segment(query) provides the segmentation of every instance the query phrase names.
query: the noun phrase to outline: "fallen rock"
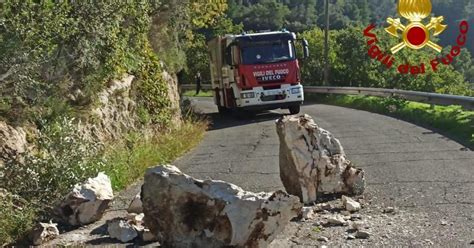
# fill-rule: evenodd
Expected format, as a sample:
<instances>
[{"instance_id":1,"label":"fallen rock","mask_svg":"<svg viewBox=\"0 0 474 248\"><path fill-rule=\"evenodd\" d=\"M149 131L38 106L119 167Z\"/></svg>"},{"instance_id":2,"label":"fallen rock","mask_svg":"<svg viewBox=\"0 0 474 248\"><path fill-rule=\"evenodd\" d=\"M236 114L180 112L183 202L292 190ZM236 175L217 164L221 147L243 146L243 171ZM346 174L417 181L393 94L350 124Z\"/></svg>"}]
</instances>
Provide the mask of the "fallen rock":
<instances>
[{"instance_id":1,"label":"fallen rock","mask_svg":"<svg viewBox=\"0 0 474 248\"><path fill-rule=\"evenodd\" d=\"M361 207L360 203L356 201L351 198L346 196L342 196L342 199L344 207L347 211L354 212L358 211L362 208Z\"/></svg>"},{"instance_id":2,"label":"fallen rock","mask_svg":"<svg viewBox=\"0 0 474 248\"><path fill-rule=\"evenodd\" d=\"M366 231L364 231L358 230L355 235L356 238L361 239L368 239L370 237L370 233Z\"/></svg>"},{"instance_id":3,"label":"fallen rock","mask_svg":"<svg viewBox=\"0 0 474 248\"><path fill-rule=\"evenodd\" d=\"M110 237L118 240L124 243L128 242L134 239L138 236L138 233L134 226L132 225L126 220L120 218L116 218L107 222L107 230L109 234Z\"/></svg>"},{"instance_id":4,"label":"fallen rock","mask_svg":"<svg viewBox=\"0 0 474 248\"><path fill-rule=\"evenodd\" d=\"M65 198L58 208L59 214L70 224L75 226L89 224L100 219L109 205L113 198L113 191L109 177L103 173L99 173L97 177L88 179L85 183L75 186L73 190Z\"/></svg>"},{"instance_id":5,"label":"fallen rock","mask_svg":"<svg viewBox=\"0 0 474 248\"><path fill-rule=\"evenodd\" d=\"M284 228L289 221L300 213L302 206L297 197L289 195L281 191L277 191L273 193L256 193L248 192L235 185L226 182L214 180L198 180L184 174L177 168L173 166L160 166L147 170L142 191L142 199L145 218L145 225L157 238L161 245L165 247L223 247L227 246L248 247L266 247Z\"/></svg>"},{"instance_id":6,"label":"fallen rock","mask_svg":"<svg viewBox=\"0 0 474 248\"><path fill-rule=\"evenodd\" d=\"M142 203L140 193L138 193L134 198L130 204L127 210L127 212L132 213L136 213L138 214L143 212Z\"/></svg>"},{"instance_id":7,"label":"fallen rock","mask_svg":"<svg viewBox=\"0 0 474 248\"><path fill-rule=\"evenodd\" d=\"M346 238L349 240L352 240L356 238L354 235L349 234L349 236L348 234Z\"/></svg>"},{"instance_id":8,"label":"fallen rock","mask_svg":"<svg viewBox=\"0 0 474 248\"><path fill-rule=\"evenodd\" d=\"M311 203L316 201L318 193L323 194L331 194L335 193L350 194L359 194L363 193L365 186L364 171L360 169L355 169L350 161L346 159L345 153L341 144L330 132L318 127L309 115L303 115L299 116L285 116L279 119L276 124L280 142L280 177L285 188L288 193L298 196L303 203Z\"/></svg>"},{"instance_id":9,"label":"fallen rock","mask_svg":"<svg viewBox=\"0 0 474 248\"><path fill-rule=\"evenodd\" d=\"M39 223L34 227L32 232L30 234L30 238L32 242L33 245L37 246L42 244L48 241L52 240L58 236L59 236L59 231L56 223Z\"/></svg>"}]
</instances>

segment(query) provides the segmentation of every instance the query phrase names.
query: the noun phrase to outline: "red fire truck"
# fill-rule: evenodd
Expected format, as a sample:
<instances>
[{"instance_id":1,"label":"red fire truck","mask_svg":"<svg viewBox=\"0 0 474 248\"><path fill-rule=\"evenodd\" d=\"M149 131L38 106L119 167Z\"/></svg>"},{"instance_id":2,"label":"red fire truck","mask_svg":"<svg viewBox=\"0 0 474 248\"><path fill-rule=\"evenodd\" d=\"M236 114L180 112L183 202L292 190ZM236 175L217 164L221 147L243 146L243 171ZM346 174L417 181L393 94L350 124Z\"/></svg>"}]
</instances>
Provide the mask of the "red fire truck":
<instances>
[{"instance_id":1,"label":"red fire truck","mask_svg":"<svg viewBox=\"0 0 474 248\"><path fill-rule=\"evenodd\" d=\"M288 109L291 114L298 114L304 99L303 88L300 82L300 70L295 48L296 42L301 42L303 49L303 58L308 57L308 42L303 39L297 39L295 34L286 30L277 32L266 32L236 35L228 35L221 37L217 37L209 41L211 80L215 102L221 114L235 109L254 110Z\"/></svg>"}]
</instances>

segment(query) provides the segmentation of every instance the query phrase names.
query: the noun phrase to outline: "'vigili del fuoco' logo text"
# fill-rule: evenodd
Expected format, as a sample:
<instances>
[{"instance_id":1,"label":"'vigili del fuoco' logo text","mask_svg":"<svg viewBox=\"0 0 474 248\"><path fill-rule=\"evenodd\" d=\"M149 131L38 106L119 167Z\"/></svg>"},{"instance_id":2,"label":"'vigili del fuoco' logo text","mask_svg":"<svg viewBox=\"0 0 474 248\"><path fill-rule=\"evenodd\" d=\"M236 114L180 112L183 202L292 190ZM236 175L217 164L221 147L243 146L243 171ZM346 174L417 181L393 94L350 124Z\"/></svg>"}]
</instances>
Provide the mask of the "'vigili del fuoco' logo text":
<instances>
[{"instance_id":1,"label":"'vigili del fuoco' logo text","mask_svg":"<svg viewBox=\"0 0 474 248\"><path fill-rule=\"evenodd\" d=\"M433 16L428 23L425 19L431 14L432 8L431 0L399 0L398 9L398 14L408 21L403 21L399 18L394 19L389 17L387 20L389 27L385 28L386 32L400 40L400 43L391 48L389 52L384 52L377 44L379 38L371 31L377 27L373 24L369 25L364 31L364 36L368 38L368 54L371 58L379 61L388 68L392 68L396 61L395 54L403 49L412 49L416 50L425 48L434 50L440 54L443 48L431 40L432 36L437 36L446 30L447 25L443 25L444 17L440 16ZM449 54L441 57L436 57L429 61L429 65L425 65L424 62L418 65L400 64L397 67L398 72L402 74L424 74L429 66L435 73L439 66L451 64L456 56L460 54L461 48L465 46L467 41L467 35L469 28L468 21L462 20L459 25L459 34Z\"/></svg>"}]
</instances>

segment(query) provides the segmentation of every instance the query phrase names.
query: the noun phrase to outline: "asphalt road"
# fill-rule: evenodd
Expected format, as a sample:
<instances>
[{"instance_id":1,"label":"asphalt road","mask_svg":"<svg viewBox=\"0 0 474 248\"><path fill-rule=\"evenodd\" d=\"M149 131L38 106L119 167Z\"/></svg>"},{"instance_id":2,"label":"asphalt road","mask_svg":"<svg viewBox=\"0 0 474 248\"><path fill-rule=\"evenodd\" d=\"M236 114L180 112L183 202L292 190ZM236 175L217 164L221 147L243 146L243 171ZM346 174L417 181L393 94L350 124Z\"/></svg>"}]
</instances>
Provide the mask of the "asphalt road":
<instances>
[{"instance_id":1,"label":"asphalt road","mask_svg":"<svg viewBox=\"0 0 474 248\"><path fill-rule=\"evenodd\" d=\"M372 210L368 210L368 215L378 215L377 209L393 205L401 210L401 221L393 223L407 227L394 227L393 232L387 229L389 233L386 243L381 239L379 244L405 245L466 246L474 239L474 153L463 146L433 131L393 118L368 112L334 106L315 104L306 104L301 112L311 115L319 126L330 131L341 141L349 159L366 172L367 184L366 196L370 199ZM211 98L193 98L194 104L198 110L211 116L213 124L203 141L197 148L174 163L185 172L195 177L224 180L238 185L247 190L254 191L268 191L283 189L279 176L279 141L276 133L275 120L288 111L272 111L250 118L223 117L219 116ZM292 240L291 246L311 246L311 242ZM286 236L298 236L298 227L293 226L293 230L287 230Z\"/></svg>"},{"instance_id":2,"label":"asphalt road","mask_svg":"<svg viewBox=\"0 0 474 248\"><path fill-rule=\"evenodd\" d=\"M318 125L332 132L341 142L349 159L366 172L367 185L363 200L368 204L360 213L369 224L372 235L368 240L346 240L347 227L314 229L314 222L291 222L282 234L272 243L271 247L314 247L323 245L334 246L362 246L467 247L474 239L474 153L461 145L437 133L400 120L377 114L340 107L316 104L307 104L302 108L302 112L311 115ZM271 111L249 118L225 117L219 116L211 98L192 98L193 103L197 110L209 116L212 122L212 126L199 146L173 163L184 172L197 178L223 180L236 184L249 191L269 191L284 189L279 178L279 141L276 133L275 120L288 111ZM123 209L139 190L140 182L121 193L115 202L112 210L98 223L63 235L51 244L67 244L76 243L98 245L117 243L107 238L104 233L106 229L105 220L125 214ZM384 208L395 207L399 209L395 214L384 214ZM320 235L330 238L328 242L317 241Z\"/></svg>"}]
</instances>

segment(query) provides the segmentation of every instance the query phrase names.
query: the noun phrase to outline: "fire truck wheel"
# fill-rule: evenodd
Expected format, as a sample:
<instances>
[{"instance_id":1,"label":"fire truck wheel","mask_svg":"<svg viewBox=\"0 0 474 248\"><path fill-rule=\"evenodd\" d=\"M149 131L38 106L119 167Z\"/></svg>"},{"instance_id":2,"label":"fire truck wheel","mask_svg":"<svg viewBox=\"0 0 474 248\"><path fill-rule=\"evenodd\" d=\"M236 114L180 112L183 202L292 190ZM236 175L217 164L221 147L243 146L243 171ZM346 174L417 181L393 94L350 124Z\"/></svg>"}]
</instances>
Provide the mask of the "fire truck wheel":
<instances>
[{"instance_id":1,"label":"fire truck wheel","mask_svg":"<svg viewBox=\"0 0 474 248\"><path fill-rule=\"evenodd\" d=\"M288 108L291 115L294 115L299 113L300 111L300 107L299 105L297 106L292 106Z\"/></svg>"}]
</instances>

